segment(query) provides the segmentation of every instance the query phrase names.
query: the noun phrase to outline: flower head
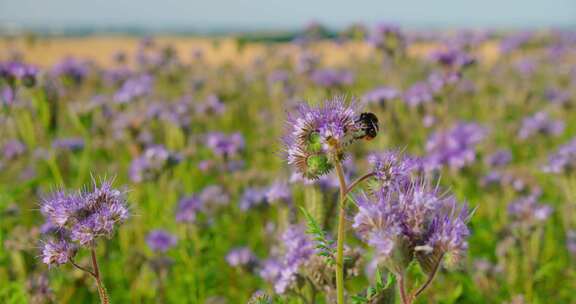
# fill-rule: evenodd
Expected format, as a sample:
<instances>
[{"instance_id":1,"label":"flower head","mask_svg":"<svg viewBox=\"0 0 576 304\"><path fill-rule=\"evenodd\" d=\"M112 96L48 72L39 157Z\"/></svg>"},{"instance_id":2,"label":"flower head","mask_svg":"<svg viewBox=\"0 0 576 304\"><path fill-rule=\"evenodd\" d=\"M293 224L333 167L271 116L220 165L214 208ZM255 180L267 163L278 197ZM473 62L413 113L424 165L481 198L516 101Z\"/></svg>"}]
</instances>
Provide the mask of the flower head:
<instances>
[{"instance_id":1,"label":"flower head","mask_svg":"<svg viewBox=\"0 0 576 304\"><path fill-rule=\"evenodd\" d=\"M113 188L109 181L102 181L98 187L95 181L92 190L68 193L64 191L57 191L43 200L41 204L40 209L47 221L47 225L51 226L59 238L57 241L50 239L45 243L43 251L45 258L50 253L63 252L64 248L69 248L73 246L92 246L100 237L111 237L115 227L128 219L129 213L124 193Z\"/></svg>"},{"instance_id":2,"label":"flower head","mask_svg":"<svg viewBox=\"0 0 576 304\"><path fill-rule=\"evenodd\" d=\"M299 104L296 113L289 115L287 123L287 134L284 140L288 163L294 166L297 172L304 177L310 179L316 179L332 170L335 162L344 160L345 149L354 137L355 133L361 128L356 121L356 114L354 106L345 105L343 98L335 98L315 107L307 104Z\"/></svg>"},{"instance_id":3,"label":"flower head","mask_svg":"<svg viewBox=\"0 0 576 304\"><path fill-rule=\"evenodd\" d=\"M403 271L415 257L424 269L429 269L442 261L444 256L451 256L455 262L461 257L466 250L467 246L466 240L468 235L467 222L470 215L465 207L458 210L454 197L442 192L438 186L434 186L425 178L410 171L413 165L412 161L394 152L384 154L380 161L386 164L390 169L384 172L394 172L395 177L399 182L390 183L389 173L384 179L378 178L378 183L384 183L379 190L368 194L362 194L357 197L358 212L354 218L353 228L363 240L376 250L378 259L392 271L397 272Z\"/></svg>"}]
</instances>

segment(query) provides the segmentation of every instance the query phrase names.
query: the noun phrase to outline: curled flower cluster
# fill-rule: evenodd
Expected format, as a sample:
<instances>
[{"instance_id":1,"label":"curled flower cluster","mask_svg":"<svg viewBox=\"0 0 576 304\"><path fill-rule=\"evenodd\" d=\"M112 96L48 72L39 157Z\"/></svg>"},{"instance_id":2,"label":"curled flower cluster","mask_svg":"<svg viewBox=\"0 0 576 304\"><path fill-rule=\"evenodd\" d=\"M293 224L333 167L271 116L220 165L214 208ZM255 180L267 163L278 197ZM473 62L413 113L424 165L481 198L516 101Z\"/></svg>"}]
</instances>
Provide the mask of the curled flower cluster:
<instances>
[{"instance_id":1,"label":"curled flower cluster","mask_svg":"<svg viewBox=\"0 0 576 304\"><path fill-rule=\"evenodd\" d=\"M424 161L427 169L436 169L445 165L457 170L462 168L474 162L476 158L476 145L482 141L486 136L487 130L476 123L459 123L447 131L434 133L429 138L426 144L427 156Z\"/></svg>"},{"instance_id":2,"label":"curled flower cluster","mask_svg":"<svg viewBox=\"0 0 576 304\"><path fill-rule=\"evenodd\" d=\"M316 179L332 170L335 162L343 160L346 147L353 138L355 133L359 131L359 127L356 122L356 113L354 107L346 105L341 97L326 101L322 106L314 107L304 103L297 106L297 114L288 116L288 131L284 141L288 162L296 168L297 173L308 179Z\"/></svg>"},{"instance_id":3,"label":"curled flower cluster","mask_svg":"<svg viewBox=\"0 0 576 304\"><path fill-rule=\"evenodd\" d=\"M99 238L111 236L116 226L126 220L129 215L127 204L123 192L112 188L111 182L105 181L98 186L94 182L94 187L92 191L68 193L60 190L42 201L40 210L55 233L54 237L49 235L42 248L42 258L43 262L50 265L57 264L62 264L73 258L78 247L92 247Z\"/></svg>"},{"instance_id":4,"label":"curled flower cluster","mask_svg":"<svg viewBox=\"0 0 576 304\"><path fill-rule=\"evenodd\" d=\"M459 208L454 197L440 191L438 187L431 186L425 179L413 173L417 163L413 159L401 157L394 153L387 153L375 164L375 169L383 172L375 171L382 186L378 190L368 194L362 194L357 197L358 212L354 219L353 227L361 238L376 250L377 258L392 271L396 273L402 273L415 257L425 271L430 271L438 266L442 260L448 261L452 264L458 262L467 249L467 239L469 232L466 224L469 217L469 212L465 206ZM452 258L448 260L443 258L448 256Z\"/></svg>"}]
</instances>

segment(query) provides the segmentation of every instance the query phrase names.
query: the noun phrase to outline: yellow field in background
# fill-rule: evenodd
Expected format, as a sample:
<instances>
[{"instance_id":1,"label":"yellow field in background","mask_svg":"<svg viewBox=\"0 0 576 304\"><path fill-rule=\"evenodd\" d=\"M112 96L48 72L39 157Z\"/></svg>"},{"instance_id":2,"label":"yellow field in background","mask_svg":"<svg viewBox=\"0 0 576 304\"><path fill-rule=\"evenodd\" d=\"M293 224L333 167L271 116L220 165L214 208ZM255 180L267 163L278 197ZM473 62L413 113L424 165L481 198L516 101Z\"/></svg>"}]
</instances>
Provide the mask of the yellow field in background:
<instances>
[{"instance_id":1,"label":"yellow field in background","mask_svg":"<svg viewBox=\"0 0 576 304\"><path fill-rule=\"evenodd\" d=\"M5 57L7 50L17 50L23 54L26 61L42 66L51 66L65 56L72 56L91 60L103 66L109 66L113 61L113 54L121 51L129 55L136 53L140 38L120 36L89 36L91 37L51 38L37 38L33 40L21 38L13 39L5 38L0 40L0 56ZM192 60L192 55L195 50L202 50L205 62L216 65L226 64L247 65L270 51L270 47L263 43L249 43L240 49L235 39L231 38L202 38L161 36L154 39L158 46L170 45L177 51L180 58L184 63ZM313 44L312 50L321 55L326 65L335 66L346 63L353 58L362 58L370 55L373 51L366 43L354 42L339 44L329 41ZM477 50L477 55L483 63L491 64L499 55L497 42L487 42ZM408 55L422 57L426 56L438 46L430 44L419 43L409 46ZM294 56L299 53L298 47L288 43L278 44L277 51L287 56Z\"/></svg>"}]
</instances>

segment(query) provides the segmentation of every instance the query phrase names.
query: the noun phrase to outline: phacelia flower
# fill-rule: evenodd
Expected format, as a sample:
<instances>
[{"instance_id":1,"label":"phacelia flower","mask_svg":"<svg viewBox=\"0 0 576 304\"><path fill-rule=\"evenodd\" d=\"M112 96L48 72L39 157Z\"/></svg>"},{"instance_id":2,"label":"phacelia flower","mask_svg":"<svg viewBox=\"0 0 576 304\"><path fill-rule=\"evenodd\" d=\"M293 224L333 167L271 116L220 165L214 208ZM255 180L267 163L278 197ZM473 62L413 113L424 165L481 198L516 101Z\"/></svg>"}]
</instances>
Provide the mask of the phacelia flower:
<instances>
[{"instance_id":1,"label":"phacelia flower","mask_svg":"<svg viewBox=\"0 0 576 304\"><path fill-rule=\"evenodd\" d=\"M368 158L369 163L372 165L372 172L374 172L378 180L378 185L383 188L397 188L406 186L415 170L420 169L422 165L419 159L402 155L397 151L387 151L389 152L371 154Z\"/></svg>"},{"instance_id":2,"label":"phacelia flower","mask_svg":"<svg viewBox=\"0 0 576 304\"><path fill-rule=\"evenodd\" d=\"M396 160L388 162L391 167L397 167L387 171L398 172L397 177L405 181L398 186L394 187L381 187L379 191L375 191L369 194L361 194L355 199L358 206L358 212L354 218L353 227L360 237L364 241L376 250L377 258L394 273L402 271L416 258L421 265L426 271L430 270L442 261L456 263L466 251L468 231L467 224L469 213L466 207L458 207L455 198L440 190L438 186L433 186L422 177L416 174L407 174L406 164ZM393 153L388 155L389 160L393 155L399 159L403 158ZM443 258L448 256L452 258L448 260Z\"/></svg>"},{"instance_id":3,"label":"phacelia flower","mask_svg":"<svg viewBox=\"0 0 576 304\"><path fill-rule=\"evenodd\" d=\"M116 92L113 98L115 102L120 103L127 103L137 98L146 96L152 92L154 84L154 78L150 75L144 75L136 76L125 81L121 88Z\"/></svg>"},{"instance_id":4,"label":"phacelia flower","mask_svg":"<svg viewBox=\"0 0 576 304\"><path fill-rule=\"evenodd\" d=\"M345 149L354 138L355 134L361 131L361 126L356 122L357 116L354 106L346 105L342 98L335 98L317 106L311 106L307 104L298 104L296 113L288 115L287 126L287 134L284 139L284 143L287 154L287 162L294 167L297 173L308 179L316 179L332 170L335 162L341 162L345 156Z\"/></svg>"},{"instance_id":5,"label":"phacelia flower","mask_svg":"<svg viewBox=\"0 0 576 304\"><path fill-rule=\"evenodd\" d=\"M162 230L153 230L147 235L146 242L148 246L152 251L164 253L177 244L178 238L166 231Z\"/></svg>"},{"instance_id":6,"label":"phacelia flower","mask_svg":"<svg viewBox=\"0 0 576 304\"><path fill-rule=\"evenodd\" d=\"M198 213L204 209L203 201L199 197L192 195L194 196L189 196L181 199L178 205L176 212L176 221L181 222L186 222L190 223L195 221Z\"/></svg>"},{"instance_id":7,"label":"phacelia flower","mask_svg":"<svg viewBox=\"0 0 576 304\"><path fill-rule=\"evenodd\" d=\"M548 158L548 163L542 168L544 172L555 173L565 173L570 172L576 168L576 138L573 138L571 141L563 145L555 152L551 154Z\"/></svg>"},{"instance_id":8,"label":"phacelia flower","mask_svg":"<svg viewBox=\"0 0 576 304\"><path fill-rule=\"evenodd\" d=\"M348 85L352 84L354 81L354 74L351 72L346 70L324 69L318 69L314 70L310 76L311 80L316 84L323 87L336 87Z\"/></svg>"},{"instance_id":9,"label":"phacelia flower","mask_svg":"<svg viewBox=\"0 0 576 304\"><path fill-rule=\"evenodd\" d=\"M235 133L228 135L218 132L215 132L207 134L206 139L206 145L212 150L215 155L227 158L236 156L243 151L245 145L244 141L244 137L239 133Z\"/></svg>"},{"instance_id":10,"label":"phacelia flower","mask_svg":"<svg viewBox=\"0 0 576 304\"><path fill-rule=\"evenodd\" d=\"M131 180L136 183L141 182L155 178L158 175L164 170L175 164L179 163L181 159L179 155L168 150L163 145L154 145L149 147L138 157L133 160L129 169L129 175Z\"/></svg>"},{"instance_id":11,"label":"phacelia flower","mask_svg":"<svg viewBox=\"0 0 576 304\"><path fill-rule=\"evenodd\" d=\"M75 152L79 151L83 149L85 144L84 139L77 137L72 137L70 138L64 138L56 139L52 142L52 146L54 149L65 150Z\"/></svg>"},{"instance_id":12,"label":"phacelia flower","mask_svg":"<svg viewBox=\"0 0 576 304\"><path fill-rule=\"evenodd\" d=\"M249 266L256 262L256 257L250 249L246 247L241 247L239 248L235 248L231 250L226 256L226 260L229 265L233 267L241 267Z\"/></svg>"},{"instance_id":13,"label":"phacelia flower","mask_svg":"<svg viewBox=\"0 0 576 304\"><path fill-rule=\"evenodd\" d=\"M508 207L508 212L512 220L512 226L530 228L542 223L547 220L553 211L552 207L545 204L541 204L538 200L538 196L534 195L530 195L518 199L510 203Z\"/></svg>"},{"instance_id":14,"label":"phacelia flower","mask_svg":"<svg viewBox=\"0 0 576 304\"><path fill-rule=\"evenodd\" d=\"M59 238L57 241L50 239L44 244L45 258L48 253L61 252L66 248L77 246L92 246L100 237L110 237L116 226L124 222L128 218L129 213L124 193L113 188L109 181L102 181L99 187L95 182L92 190L68 193L64 191L57 191L43 200L40 209L49 224L53 226ZM51 257L44 260L53 262L64 260Z\"/></svg>"},{"instance_id":15,"label":"phacelia flower","mask_svg":"<svg viewBox=\"0 0 576 304\"><path fill-rule=\"evenodd\" d=\"M247 188L242 195L239 202L239 206L242 211L245 211L255 207L264 205L268 203L267 197L268 189L264 188Z\"/></svg>"},{"instance_id":16,"label":"phacelia flower","mask_svg":"<svg viewBox=\"0 0 576 304\"><path fill-rule=\"evenodd\" d=\"M388 101L396 99L400 97L400 92L394 88L386 87L379 87L364 94L361 100L364 103L384 104Z\"/></svg>"},{"instance_id":17,"label":"phacelia flower","mask_svg":"<svg viewBox=\"0 0 576 304\"><path fill-rule=\"evenodd\" d=\"M48 240L42 244L41 252L42 262L48 265L59 265L64 264L70 261L74 257L76 253L76 249L74 245L65 240Z\"/></svg>"},{"instance_id":18,"label":"phacelia flower","mask_svg":"<svg viewBox=\"0 0 576 304\"><path fill-rule=\"evenodd\" d=\"M549 135L560 135L564 130L564 121L555 121L549 118L548 114L545 112L538 112L532 116L524 118L522 122L522 125L518 133L518 138L524 140L528 138L538 134Z\"/></svg>"},{"instance_id":19,"label":"phacelia flower","mask_svg":"<svg viewBox=\"0 0 576 304\"><path fill-rule=\"evenodd\" d=\"M6 160L12 160L23 154L26 150L26 147L21 141L17 140L10 140L4 144L2 151L3 157Z\"/></svg>"},{"instance_id":20,"label":"phacelia flower","mask_svg":"<svg viewBox=\"0 0 576 304\"><path fill-rule=\"evenodd\" d=\"M428 169L435 169L445 165L456 170L460 169L472 163L476 160L476 145L484 139L487 133L486 129L475 123L459 123L449 130L435 133L430 136L426 144L427 155L424 160L425 164Z\"/></svg>"},{"instance_id":21,"label":"phacelia flower","mask_svg":"<svg viewBox=\"0 0 576 304\"><path fill-rule=\"evenodd\" d=\"M283 245L283 254L278 259L280 267L276 268L280 272L274 273L268 267L267 272L269 273L264 273L266 276L271 278L275 290L278 294L282 294L292 287L296 280L298 274L301 269L315 253L314 245L306 233L304 228L300 226L295 225L290 227L282 234L281 238Z\"/></svg>"},{"instance_id":22,"label":"phacelia flower","mask_svg":"<svg viewBox=\"0 0 576 304\"><path fill-rule=\"evenodd\" d=\"M409 88L404 94L404 100L407 105L411 107L415 107L420 106L424 104L432 102L434 98L434 93L429 83L425 82L418 82Z\"/></svg>"},{"instance_id":23,"label":"phacelia flower","mask_svg":"<svg viewBox=\"0 0 576 304\"><path fill-rule=\"evenodd\" d=\"M510 151L506 149L500 149L502 150L498 150L491 154L486 157L485 161L488 166L492 168L501 167L505 166L511 162L512 160L512 155Z\"/></svg>"}]
</instances>

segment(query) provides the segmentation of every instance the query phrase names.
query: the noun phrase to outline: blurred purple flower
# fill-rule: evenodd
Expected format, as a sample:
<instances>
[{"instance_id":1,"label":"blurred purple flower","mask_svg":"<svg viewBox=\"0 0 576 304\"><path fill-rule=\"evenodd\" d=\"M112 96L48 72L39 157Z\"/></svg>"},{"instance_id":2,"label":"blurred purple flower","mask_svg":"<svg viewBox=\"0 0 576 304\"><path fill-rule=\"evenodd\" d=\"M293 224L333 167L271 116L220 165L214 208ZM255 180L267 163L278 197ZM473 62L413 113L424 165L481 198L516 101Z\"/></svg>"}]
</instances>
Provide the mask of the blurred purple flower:
<instances>
[{"instance_id":1,"label":"blurred purple flower","mask_svg":"<svg viewBox=\"0 0 576 304\"><path fill-rule=\"evenodd\" d=\"M532 116L527 117L523 119L521 128L518 133L518 137L523 140L527 139L538 134L559 136L564 130L564 122L559 120L557 121L552 120L546 112L538 112Z\"/></svg>"},{"instance_id":2,"label":"blurred purple flower","mask_svg":"<svg viewBox=\"0 0 576 304\"><path fill-rule=\"evenodd\" d=\"M213 132L206 135L206 145L212 150L215 155L222 157L227 158L236 156L244 150L245 144L244 139L241 133L234 133L230 135L225 134L220 132Z\"/></svg>"},{"instance_id":3,"label":"blurred purple flower","mask_svg":"<svg viewBox=\"0 0 576 304\"><path fill-rule=\"evenodd\" d=\"M476 160L476 145L482 141L487 136L487 130L483 127L475 123L469 123L461 122L454 125L451 129L434 133L428 139L426 146L427 155L424 159L425 166L430 170L436 169L442 166L448 166L452 169L458 170L472 163Z\"/></svg>"},{"instance_id":4,"label":"blurred purple flower","mask_svg":"<svg viewBox=\"0 0 576 304\"><path fill-rule=\"evenodd\" d=\"M249 266L254 263L255 263L257 259L253 253L249 248L245 247L238 247L240 248L235 248L229 251L229 252L226 256L226 260L229 265L233 267Z\"/></svg>"},{"instance_id":5,"label":"blurred purple flower","mask_svg":"<svg viewBox=\"0 0 576 304\"><path fill-rule=\"evenodd\" d=\"M149 233L146 239L146 242L148 246L152 251L164 253L176 245L178 241L177 237L164 230L158 230L154 230Z\"/></svg>"},{"instance_id":6,"label":"blurred purple flower","mask_svg":"<svg viewBox=\"0 0 576 304\"><path fill-rule=\"evenodd\" d=\"M364 94L361 100L364 103L369 103L380 104L382 105L389 101L396 99L400 97L400 92L394 88L386 87L378 87Z\"/></svg>"},{"instance_id":7,"label":"blurred purple flower","mask_svg":"<svg viewBox=\"0 0 576 304\"><path fill-rule=\"evenodd\" d=\"M563 145L555 152L551 154L548 158L548 162L543 168L543 172L554 173L566 173L570 172L576 168L576 138L573 138L571 141Z\"/></svg>"}]
</instances>

